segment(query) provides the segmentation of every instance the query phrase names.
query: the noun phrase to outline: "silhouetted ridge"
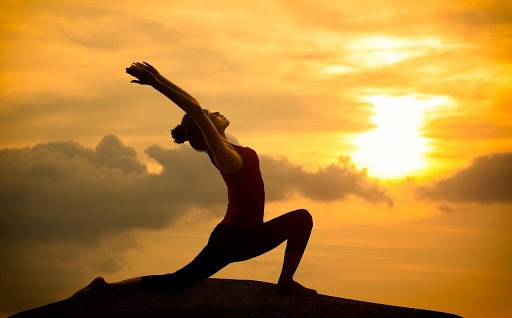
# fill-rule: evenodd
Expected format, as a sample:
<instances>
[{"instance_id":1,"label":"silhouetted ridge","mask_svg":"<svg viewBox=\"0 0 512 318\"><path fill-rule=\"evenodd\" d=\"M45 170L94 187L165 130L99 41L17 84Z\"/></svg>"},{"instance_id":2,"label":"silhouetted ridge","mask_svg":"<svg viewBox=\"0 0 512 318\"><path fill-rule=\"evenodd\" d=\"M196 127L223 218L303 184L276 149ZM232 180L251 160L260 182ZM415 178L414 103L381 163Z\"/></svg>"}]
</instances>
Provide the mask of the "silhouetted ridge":
<instances>
[{"instance_id":1,"label":"silhouetted ridge","mask_svg":"<svg viewBox=\"0 0 512 318\"><path fill-rule=\"evenodd\" d=\"M134 294L116 295L106 298L71 301L65 300L16 314L10 317L107 317L111 318L122 317L171 317L175 318L186 317L277 317L336 317L399 318L403 317L420 318L435 317L454 318L459 316L439 312L378 304L322 295L295 297L281 297L274 294L274 284L256 281L221 279L210 279L190 289L174 295L152 294Z\"/></svg>"}]
</instances>

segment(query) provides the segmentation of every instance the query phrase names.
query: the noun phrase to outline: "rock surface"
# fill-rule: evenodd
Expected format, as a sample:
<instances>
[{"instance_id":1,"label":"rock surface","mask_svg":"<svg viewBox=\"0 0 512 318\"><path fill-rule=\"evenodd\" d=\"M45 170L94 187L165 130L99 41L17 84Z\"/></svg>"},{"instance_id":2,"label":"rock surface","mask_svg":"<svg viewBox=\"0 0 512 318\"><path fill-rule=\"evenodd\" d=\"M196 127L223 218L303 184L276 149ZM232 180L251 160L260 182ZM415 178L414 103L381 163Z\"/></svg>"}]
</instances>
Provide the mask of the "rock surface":
<instances>
[{"instance_id":1,"label":"rock surface","mask_svg":"<svg viewBox=\"0 0 512 318\"><path fill-rule=\"evenodd\" d=\"M255 281L222 279L211 278L183 292L174 295L152 294L125 294L93 299L71 300L65 300L15 314L12 318L33 317L107 317L111 318L122 317L179 317L280 317L360 317L376 318L391 317L395 318L406 317L420 318L425 317L460 317L455 315L432 311L385 305L321 295L293 297L275 296L274 291L275 284Z\"/></svg>"}]
</instances>

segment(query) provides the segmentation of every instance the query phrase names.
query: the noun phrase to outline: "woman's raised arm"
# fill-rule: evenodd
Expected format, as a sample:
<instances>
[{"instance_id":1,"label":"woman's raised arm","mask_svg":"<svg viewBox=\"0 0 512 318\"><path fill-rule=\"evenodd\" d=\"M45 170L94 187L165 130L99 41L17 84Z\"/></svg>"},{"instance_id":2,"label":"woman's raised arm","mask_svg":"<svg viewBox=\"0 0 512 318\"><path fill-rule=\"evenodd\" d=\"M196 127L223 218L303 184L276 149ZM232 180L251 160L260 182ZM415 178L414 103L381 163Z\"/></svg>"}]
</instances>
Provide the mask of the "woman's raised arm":
<instances>
[{"instance_id":1,"label":"woman's raised arm","mask_svg":"<svg viewBox=\"0 0 512 318\"><path fill-rule=\"evenodd\" d=\"M199 104L199 103L194 97L178 86L166 78L154 67L150 64L146 62L141 63L137 62L133 63L133 64L143 68L156 76L158 80L176 90L187 96Z\"/></svg>"},{"instance_id":2,"label":"woman's raised arm","mask_svg":"<svg viewBox=\"0 0 512 318\"><path fill-rule=\"evenodd\" d=\"M227 172L233 172L239 169L242 164L242 159L239 153L228 144L227 140L221 136L217 129L210 119L209 115L202 108L197 101L185 92L178 90L171 86L159 80L159 78L140 63L134 63L129 68L125 68L127 73L138 79L130 82L145 85L150 85L173 101L178 106L192 117L200 129L204 137L206 143L213 155L218 167Z\"/></svg>"},{"instance_id":3,"label":"woman's raised arm","mask_svg":"<svg viewBox=\"0 0 512 318\"><path fill-rule=\"evenodd\" d=\"M135 64L131 64L133 65L128 68L126 68L126 72L131 75L137 78L137 80L132 80L131 83L136 83L142 85L149 85L151 86L170 99L184 111L191 114L196 112L202 110L198 102L194 99L180 91L160 81L157 76L146 69Z\"/></svg>"}]
</instances>

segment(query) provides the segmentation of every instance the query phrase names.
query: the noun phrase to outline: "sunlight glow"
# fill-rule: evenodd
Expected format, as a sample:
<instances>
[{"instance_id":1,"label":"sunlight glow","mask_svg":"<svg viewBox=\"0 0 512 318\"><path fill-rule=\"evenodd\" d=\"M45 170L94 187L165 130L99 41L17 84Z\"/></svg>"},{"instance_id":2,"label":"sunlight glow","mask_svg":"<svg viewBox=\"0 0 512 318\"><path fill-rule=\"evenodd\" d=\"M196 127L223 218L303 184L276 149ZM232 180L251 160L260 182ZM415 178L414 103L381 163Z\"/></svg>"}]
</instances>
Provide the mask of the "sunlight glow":
<instances>
[{"instance_id":1,"label":"sunlight glow","mask_svg":"<svg viewBox=\"0 0 512 318\"><path fill-rule=\"evenodd\" d=\"M403 177L428 167L424 157L430 148L428 139L422 137L420 130L422 128L425 111L448 103L449 99L444 96L439 96L426 98L412 95L393 97L385 95L363 97L363 100L374 104L374 115L370 118L377 128L368 132L355 136L353 143L357 146L357 150L350 155L358 167L367 167L369 174L380 178L395 179Z\"/></svg>"},{"instance_id":2,"label":"sunlight glow","mask_svg":"<svg viewBox=\"0 0 512 318\"><path fill-rule=\"evenodd\" d=\"M384 65L396 63L412 57L420 56L426 53L433 48L438 48L442 46L441 40L434 38L414 39L406 39L381 36L383 37L368 37L355 40L349 43L347 47L352 53L351 62L356 65L371 67L376 67Z\"/></svg>"},{"instance_id":3,"label":"sunlight glow","mask_svg":"<svg viewBox=\"0 0 512 318\"><path fill-rule=\"evenodd\" d=\"M323 69L323 73L330 75L335 74L342 74L354 72L356 70L352 67L351 67L344 65L329 65L331 66L327 66Z\"/></svg>"}]
</instances>

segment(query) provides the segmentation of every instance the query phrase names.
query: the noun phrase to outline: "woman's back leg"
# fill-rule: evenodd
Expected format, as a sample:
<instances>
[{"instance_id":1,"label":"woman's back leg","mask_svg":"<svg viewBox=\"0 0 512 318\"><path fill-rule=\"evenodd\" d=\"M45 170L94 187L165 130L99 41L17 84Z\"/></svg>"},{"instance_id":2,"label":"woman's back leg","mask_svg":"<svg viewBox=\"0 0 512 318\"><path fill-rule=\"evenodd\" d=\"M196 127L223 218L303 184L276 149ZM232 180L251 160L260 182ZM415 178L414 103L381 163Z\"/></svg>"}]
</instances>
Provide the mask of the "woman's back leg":
<instances>
[{"instance_id":1,"label":"woman's back leg","mask_svg":"<svg viewBox=\"0 0 512 318\"><path fill-rule=\"evenodd\" d=\"M188 264L172 274L141 276L139 292L146 293L157 293L172 294L186 289L208 278L229 264L228 259L224 251L217 242L217 237L219 233L219 227L216 227L211 235L208 243L204 249Z\"/></svg>"}]
</instances>

